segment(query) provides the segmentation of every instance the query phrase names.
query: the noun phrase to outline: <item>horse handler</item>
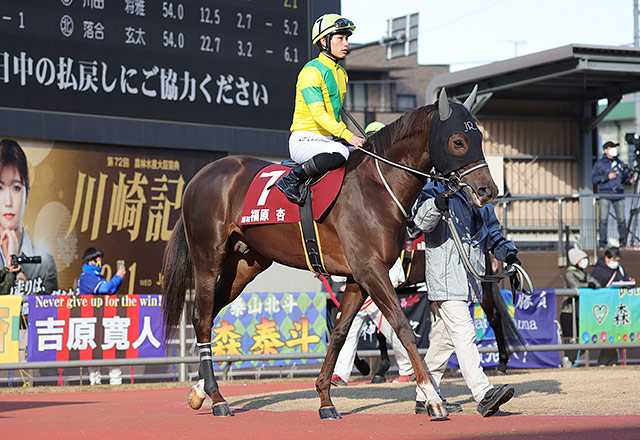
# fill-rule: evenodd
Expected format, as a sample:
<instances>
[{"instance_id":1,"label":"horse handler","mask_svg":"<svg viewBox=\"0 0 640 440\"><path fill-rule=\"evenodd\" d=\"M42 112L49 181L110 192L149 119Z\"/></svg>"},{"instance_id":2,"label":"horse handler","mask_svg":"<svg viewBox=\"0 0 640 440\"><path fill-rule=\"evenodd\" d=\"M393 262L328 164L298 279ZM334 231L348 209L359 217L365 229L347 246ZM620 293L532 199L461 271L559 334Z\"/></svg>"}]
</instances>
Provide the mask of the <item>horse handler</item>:
<instances>
[{"instance_id":1,"label":"horse handler","mask_svg":"<svg viewBox=\"0 0 640 440\"><path fill-rule=\"evenodd\" d=\"M492 205L476 208L462 191L451 195L442 184L429 182L423 189L419 201L425 201L415 210L414 223L425 232L425 249L426 286L433 314L430 342L425 361L438 388L452 352L456 353L462 375L476 402L478 412L485 417L493 415L500 407L514 396L514 389L512 385L492 386L480 365L480 356L476 343L475 329L470 313L470 302L477 302L482 291L480 282L468 272L456 247L447 224L443 219L443 213L448 212L462 241L464 250L470 262L478 273L485 273L485 252L490 251L500 260L509 264L520 263L517 257L518 251L514 244L503 236ZM428 414L427 395L417 386L415 413Z\"/></svg>"}]
</instances>

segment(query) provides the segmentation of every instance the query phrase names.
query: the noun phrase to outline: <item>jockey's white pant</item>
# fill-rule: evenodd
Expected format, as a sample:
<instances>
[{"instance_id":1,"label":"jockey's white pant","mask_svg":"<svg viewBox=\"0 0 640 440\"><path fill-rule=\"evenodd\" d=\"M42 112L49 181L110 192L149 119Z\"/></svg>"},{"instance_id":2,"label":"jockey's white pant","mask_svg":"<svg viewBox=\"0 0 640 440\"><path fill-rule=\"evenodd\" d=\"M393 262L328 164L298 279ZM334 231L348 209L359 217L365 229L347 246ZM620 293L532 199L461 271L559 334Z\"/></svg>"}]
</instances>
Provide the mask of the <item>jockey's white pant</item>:
<instances>
[{"instance_id":1,"label":"jockey's white pant","mask_svg":"<svg viewBox=\"0 0 640 440\"><path fill-rule=\"evenodd\" d=\"M469 308L469 302L457 300L442 301L432 302L432 325L429 339L430 343L425 359L428 368L434 379L435 383L439 387L449 359L455 350L462 375L474 398L478 402L482 399L487 391L492 387L480 364L480 355L476 343L475 330ZM416 401L427 401L427 397L421 389L416 387Z\"/></svg>"},{"instance_id":2,"label":"jockey's white pant","mask_svg":"<svg viewBox=\"0 0 640 440\"><path fill-rule=\"evenodd\" d=\"M303 131L295 131L291 133L289 140L289 146L290 156L292 160L298 163L302 163L321 153L332 153L336 152L341 154L347 160L351 150L346 146L330 137L311 132Z\"/></svg>"},{"instance_id":3,"label":"jockey's white pant","mask_svg":"<svg viewBox=\"0 0 640 440\"><path fill-rule=\"evenodd\" d=\"M344 344L339 354L333 374L339 375L346 382L348 382L353 368L359 337L363 328L362 328L366 320L370 319L381 333L391 342L395 354L395 358L401 375L408 375L413 374L413 369L407 352L393 330L390 324L370 298L365 301L360 311L356 314Z\"/></svg>"}]
</instances>

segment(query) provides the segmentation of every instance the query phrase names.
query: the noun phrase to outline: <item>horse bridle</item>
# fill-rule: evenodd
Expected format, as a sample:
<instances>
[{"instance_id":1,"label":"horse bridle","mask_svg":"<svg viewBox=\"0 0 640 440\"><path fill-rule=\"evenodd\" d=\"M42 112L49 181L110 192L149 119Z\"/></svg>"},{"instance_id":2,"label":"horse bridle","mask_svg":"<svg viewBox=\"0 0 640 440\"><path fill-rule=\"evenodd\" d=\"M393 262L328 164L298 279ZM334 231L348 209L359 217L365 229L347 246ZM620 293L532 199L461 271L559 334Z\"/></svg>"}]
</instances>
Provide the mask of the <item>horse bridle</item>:
<instances>
[{"instance_id":1,"label":"horse bridle","mask_svg":"<svg viewBox=\"0 0 640 440\"><path fill-rule=\"evenodd\" d=\"M426 173L408 166L394 162L362 147L354 147L367 155L374 158L378 174L384 186L396 205L408 220L409 216L383 175L379 163L381 161L389 165L403 170L420 177L443 181L450 187L448 193L452 194L459 191L465 187L469 187L475 193L474 188L462 181L463 177L479 169L488 168L488 164L483 160L468 168L463 167L450 173L446 176L439 174ZM463 264L469 273L480 282L486 282L497 283L507 277L511 279L512 289L515 295L515 282L523 287L522 292L530 295L533 291L533 285L530 277L523 267L517 264L511 264L502 273L491 275L483 275L478 273L470 262L469 257L465 252L461 239L448 211L443 216L453 239L455 245L461 257ZM365 132L352 115L342 108L342 111L366 139Z\"/></svg>"},{"instance_id":2,"label":"horse bridle","mask_svg":"<svg viewBox=\"0 0 640 440\"><path fill-rule=\"evenodd\" d=\"M379 161L396 168L401 169L412 174L426 179L439 180L445 183L449 186L452 193L459 191L465 187L469 187L475 194L475 190L469 185L462 181L462 178L474 171L489 166L484 160L467 169L461 168L464 171L455 170L446 176L439 173L426 173L416 169L390 160L371 151L356 145L355 148L363 152L364 154L374 158L378 174L385 188L390 195L396 205L407 219L408 214L387 182L383 175L379 165ZM343 108L341 111L351 122L366 139L367 135L356 119L347 111Z\"/></svg>"}]
</instances>

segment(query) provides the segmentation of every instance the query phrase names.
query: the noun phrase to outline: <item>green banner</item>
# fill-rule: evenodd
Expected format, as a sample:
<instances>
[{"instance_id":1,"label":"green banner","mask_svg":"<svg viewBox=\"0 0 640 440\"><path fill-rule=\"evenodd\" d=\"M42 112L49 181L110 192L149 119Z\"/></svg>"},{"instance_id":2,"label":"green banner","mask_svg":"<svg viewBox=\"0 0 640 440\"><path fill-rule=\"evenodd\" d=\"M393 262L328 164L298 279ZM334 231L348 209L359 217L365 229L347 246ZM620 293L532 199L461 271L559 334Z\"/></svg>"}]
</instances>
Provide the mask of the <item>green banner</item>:
<instances>
[{"instance_id":1,"label":"green banner","mask_svg":"<svg viewBox=\"0 0 640 440\"><path fill-rule=\"evenodd\" d=\"M608 288L606 289L579 289L579 331L581 336L580 341L584 343L618 344L633 343L640 341L640 289L618 289Z\"/></svg>"}]
</instances>

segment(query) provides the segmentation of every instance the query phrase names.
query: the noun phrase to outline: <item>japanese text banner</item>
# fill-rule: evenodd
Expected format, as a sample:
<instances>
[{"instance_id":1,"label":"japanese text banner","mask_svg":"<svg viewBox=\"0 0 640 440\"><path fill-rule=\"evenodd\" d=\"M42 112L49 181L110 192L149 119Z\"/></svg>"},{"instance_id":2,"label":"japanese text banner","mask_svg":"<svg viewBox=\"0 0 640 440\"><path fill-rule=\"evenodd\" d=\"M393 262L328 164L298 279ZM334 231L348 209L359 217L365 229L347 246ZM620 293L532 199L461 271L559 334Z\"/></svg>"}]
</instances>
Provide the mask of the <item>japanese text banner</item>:
<instances>
[{"instance_id":1,"label":"japanese text banner","mask_svg":"<svg viewBox=\"0 0 640 440\"><path fill-rule=\"evenodd\" d=\"M181 150L179 155L173 150L132 148L60 142L16 139L25 154L28 164L30 183L23 218L17 218L19 229L24 231L19 251L27 256L41 256L42 264L22 265L27 280L17 280L13 293L20 295L36 294L71 293L82 270L82 256L88 247L98 248L104 252L103 273L108 280L116 270L116 260L125 260L126 275L118 294L156 294L160 286L161 254L182 209L182 195L187 184L194 174L206 164L222 156L218 153ZM20 154L15 148L13 154Z\"/></svg>"},{"instance_id":2,"label":"japanese text banner","mask_svg":"<svg viewBox=\"0 0 640 440\"><path fill-rule=\"evenodd\" d=\"M581 343L595 343L620 344L636 342L640 340L640 289L619 289L608 288L604 289L579 289L579 331Z\"/></svg>"},{"instance_id":3,"label":"japanese text banner","mask_svg":"<svg viewBox=\"0 0 640 440\"><path fill-rule=\"evenodd\" d=\"M555 291L551 289L535 289L532 295L518 294L514 306L511 292L503 289L501 293L508 307L509 312L514 320L517 329L527 345L558 344L557 326L555 322L556 308ZM508 364L509 368L555 368L560 366L560 352L520 352L511 354ZM476 330L476 342L479 347L496 347L495 335L480 305L475 303L472 307L472 316ZM481 365L486 368L498 366L499 356L496 351L495 353L481 353ZM451 362L452 365L457 366L457 362Z\"/></svg>"},{"instance_id":4,"label":"japanese text banner","mask_svg":"<svg viewBox=\"0 0 640 440\"><path fill-rule=\"evenodd\" d=\"M215 321L212 336L212 351L214 356L233 355L246 355L257 354L262 355L288 353L324 353L326 349L326 297L323 293L307 292L305 293L244 293L231 304L222 310ZM233 365L240 368L249 368L267 365L271 366L296 364L317 363L319 360L281 360L279 361L267 361L239 362Z\"/></svg>"},{"instance_id":5,"label":"japanese text banner","mask_svg":"<svg viewBox=\"0 0 640 440\"><path fill-rule=\"evenodd\" d=\"M15 296L4 295L0 297L0 363L10 363L19 361L19 323L22 298Z\"/></svg>"},{"instance_id":6,"label":"japanese text banner","mask_svg":"<svg viewBox=\"0 0 640 440\"><path fill-rule=\"evenodd\" d=\"M164 332L164 322L162 314L162 295L124 295L120 296L76 295L38 295L29 297L28 361L82 360L151 357L161 357L165 355Z\"/></svg>"}]
</instances>

